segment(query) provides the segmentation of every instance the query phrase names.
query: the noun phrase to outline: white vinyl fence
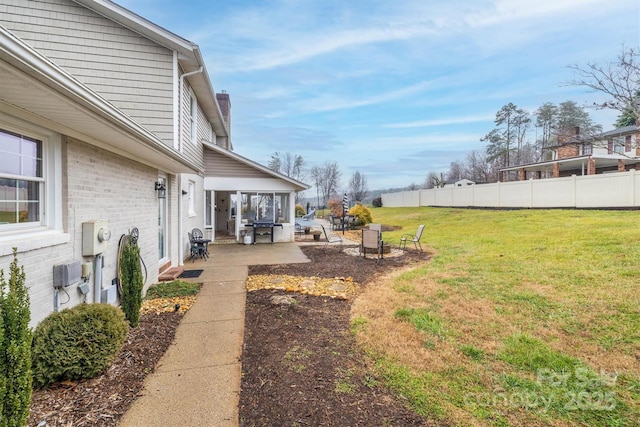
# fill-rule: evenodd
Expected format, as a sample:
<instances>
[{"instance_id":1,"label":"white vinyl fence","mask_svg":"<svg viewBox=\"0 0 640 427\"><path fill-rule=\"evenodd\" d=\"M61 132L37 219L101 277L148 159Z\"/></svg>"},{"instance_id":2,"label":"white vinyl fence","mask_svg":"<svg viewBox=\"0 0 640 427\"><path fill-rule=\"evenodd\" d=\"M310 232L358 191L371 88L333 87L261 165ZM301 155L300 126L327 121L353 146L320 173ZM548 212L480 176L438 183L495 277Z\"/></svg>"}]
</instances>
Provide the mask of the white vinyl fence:
<instances>
[{"instance_id":1,"label":"white vinyl fence","mask_svg":"<svg viewBox=\"0 0 640 427\"><path fill-rule=\"evenodd\" d=\"M560 178L481 184L460 187L450 186L426 190L420 190L383 194L382 201L384 207L414 207L427 206L460 207L511 208L623 208L640 207L640 171L630 170L631 171L584 176L575 176Z\"/></svg>"}]
</instances>

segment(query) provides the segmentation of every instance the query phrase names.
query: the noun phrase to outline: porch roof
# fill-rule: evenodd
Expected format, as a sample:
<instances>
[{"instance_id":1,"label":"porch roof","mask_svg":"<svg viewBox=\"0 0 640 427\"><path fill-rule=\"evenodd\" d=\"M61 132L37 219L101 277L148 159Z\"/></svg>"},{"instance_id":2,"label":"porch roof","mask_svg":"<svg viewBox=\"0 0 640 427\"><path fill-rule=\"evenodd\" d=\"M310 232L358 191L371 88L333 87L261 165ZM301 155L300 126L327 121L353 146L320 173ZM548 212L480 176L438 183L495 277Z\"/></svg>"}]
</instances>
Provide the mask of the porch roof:
<instances>
[{"instance_id":1,"label":"porch roof","mask_svg":"<svg viewBox=\"0 0 640 427\"><path fill-rule=\"evenodd\" d=\"M282 174L234 152L207 141L202 141L206 151L208 149L217 155L221 156L233 166L237 167L237 175L233 171L225 173L219 173L215 169L211 172L207 170L207 157L205 154L205 181L209 178L231 179L239 183L240 179L243 178L254 181L263 179L265 183L276 181L282 182L289 186L295 191L302 191L310 188L310 186L304 183ZM242 191L241 185L235 188Z\"/></svg>"},{"instance_id":2,"label":"porch roof","mask_svg":"<svg viewBox=\"0 0 640 427\"><path fill-rule=\"evenodd\" d=\"M615 154L603 155L579 156L548 161L510 167L499 169L502 171L517 171L523 169L528 172L547 171L553 170L554 164L557 164L560 171L576 170L585 167L585 172L588 159L593 157L597 168L609 167L613 167L617 166L619 160L623 160L627 164L635 164L640 163L640 158L634 157L627 157L623 155Z\"/></svg>"}]
</instances>

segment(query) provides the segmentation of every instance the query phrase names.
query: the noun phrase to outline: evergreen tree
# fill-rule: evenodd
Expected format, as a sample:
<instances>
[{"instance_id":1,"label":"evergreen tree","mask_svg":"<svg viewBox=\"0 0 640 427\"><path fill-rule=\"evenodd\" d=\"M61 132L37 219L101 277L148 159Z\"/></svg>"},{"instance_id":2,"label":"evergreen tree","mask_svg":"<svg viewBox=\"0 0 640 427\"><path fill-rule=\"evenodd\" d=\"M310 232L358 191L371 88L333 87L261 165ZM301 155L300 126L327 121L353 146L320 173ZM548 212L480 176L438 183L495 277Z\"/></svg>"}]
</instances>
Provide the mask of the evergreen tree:
<instances>
[{"instance_id":1,"label":"evergreen tree","mask_svg":"<svg viewBox=\"0 0 640 427\"><path fill-rule=\"evenodd\" d=\"M122 291L121 299L122 309L131 327L135 327L139 324L140 310L142 303L142 297L143 281L140 260L140 251L137 244L128 239L123 248L120 261L121 269Z\"/></svg>"},{"instance_id":2,"label":"evergreen tree","mask_svg":"<svg viewBox=\"0 0 640 427\"><path fill-rule=\"evenodd\" d=\"M0 361L0 370L3 376L0 382L0 394L2 405L2 412L0 418L0 427L21 427L25 425L28 417L32 391L31 354L32 334L29 327L30 315L30 310L28 290L25 285L26 276L23 267L18 267L17 254L17 248L13 248L14 259L10 265L10 277L8 283L5 279L4 270L0 270L0 310L1 314Z\"/></svg>"}]
</instances>

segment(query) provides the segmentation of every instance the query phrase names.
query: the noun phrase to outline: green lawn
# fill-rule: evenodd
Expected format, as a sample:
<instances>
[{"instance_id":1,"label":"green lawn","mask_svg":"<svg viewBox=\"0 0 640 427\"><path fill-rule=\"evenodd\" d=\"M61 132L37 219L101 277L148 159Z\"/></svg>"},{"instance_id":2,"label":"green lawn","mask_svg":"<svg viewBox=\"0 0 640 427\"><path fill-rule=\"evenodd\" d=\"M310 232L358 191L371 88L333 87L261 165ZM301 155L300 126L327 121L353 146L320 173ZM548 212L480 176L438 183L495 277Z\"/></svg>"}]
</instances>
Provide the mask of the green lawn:
<instances>
[{"instance_id":1,"label":"green lawn","mask_svg":"<svg viewBox=\"0 0 640 427\"><path fill-rule=\"evenodd\" d=\"M427 225L422 238L423 247L434 256L430 261L384 279L366 289L352 306L353 332L375 363L376 373L397 393L403 395L415 410L437 420L447 420L457 425L640 425L640 213L636 211L537 210L502 211L429 208L380 208L372 210L375 223L403 226L402 230L384 233L384 240L396 245L403 233L414 233L420 223Z\"/></svg>"}]
</instances>

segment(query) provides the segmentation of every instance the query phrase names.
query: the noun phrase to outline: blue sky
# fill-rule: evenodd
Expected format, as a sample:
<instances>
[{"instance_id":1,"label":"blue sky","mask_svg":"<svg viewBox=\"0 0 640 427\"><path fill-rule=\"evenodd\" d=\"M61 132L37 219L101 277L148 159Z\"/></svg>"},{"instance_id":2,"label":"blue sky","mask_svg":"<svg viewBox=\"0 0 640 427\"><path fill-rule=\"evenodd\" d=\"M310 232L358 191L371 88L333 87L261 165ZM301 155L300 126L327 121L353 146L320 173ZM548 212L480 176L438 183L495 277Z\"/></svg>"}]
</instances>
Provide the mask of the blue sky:
<instances>
[{"instance_id":1,"label":"blue sky","mask_svg":"<svg viewBox=\"0 0 640 427\"><path fill-rule=\"evenodd\" d=\"M496 111L509 102L532 112L545 102L559 103L571 99L584 106L602 99L603 95L563 84L574 77L568 65L594 62L603 64L616 58L622 47L640 47L640 0L456 0L448 1L422 0L269 0L265 1L161 0L116 0L119 4L200 46L215 91L227 90L232 101L232 135L235 152L266 165L273 152L289 152L303 156L308 166L336 160L342 173L342 188L356 170L366 175L371 190L423 183L428 171L446 171L452 161L463 160L470 151L485 148L480 139L492 129ZM617 113L591 110L593 120L610 130Z\"/></svg>"}]
</instances>

